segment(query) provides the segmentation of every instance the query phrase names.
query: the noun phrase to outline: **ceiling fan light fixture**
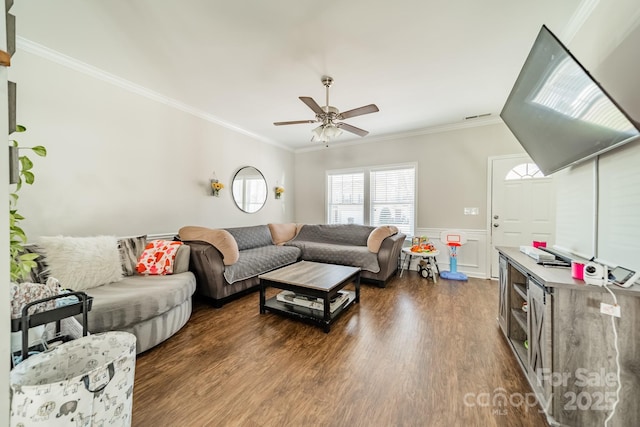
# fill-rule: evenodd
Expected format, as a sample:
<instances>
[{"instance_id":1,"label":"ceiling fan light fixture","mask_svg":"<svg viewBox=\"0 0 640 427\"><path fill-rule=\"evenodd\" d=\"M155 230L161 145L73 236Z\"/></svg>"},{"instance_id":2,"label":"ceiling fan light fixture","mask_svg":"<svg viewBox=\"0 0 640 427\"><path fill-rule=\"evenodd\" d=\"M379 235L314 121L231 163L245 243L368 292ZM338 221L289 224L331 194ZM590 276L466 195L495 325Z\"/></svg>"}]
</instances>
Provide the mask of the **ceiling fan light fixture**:
<instances>
[{"instance_id":1,"label":"ceiling fan light fixture","mask_svg":"<svg viewBox=\"0 0 640 427\"><path fill-rule=\"evenodd\" d=\"M323 140L324 134L324 125L320 125L312 130L312 142L326 142Z\"/></svg>"},{"instance_id":2,"label":"ceiling fan light fixture","mask_svg":"<svg viewBox=\"0 0 640 427\"><path fill-rule=\"evenodd\" d=\"M337 137L341 135L343 131L332 123L329 124L324 127L324 134L328 139L332 139Z\"/></svg>"},{"instance_id":3,"label":"ceiling fan light fixture","mask_svg":"<svg viewBox=\"0 0 640 427\"><path fill-rule=\"evenodd\" d=\"M323 124L312 130L312 142L321 142L325 143L341 135L343 131L332 123L326 123L328 124Z\"/></svg>"}]
</instances>

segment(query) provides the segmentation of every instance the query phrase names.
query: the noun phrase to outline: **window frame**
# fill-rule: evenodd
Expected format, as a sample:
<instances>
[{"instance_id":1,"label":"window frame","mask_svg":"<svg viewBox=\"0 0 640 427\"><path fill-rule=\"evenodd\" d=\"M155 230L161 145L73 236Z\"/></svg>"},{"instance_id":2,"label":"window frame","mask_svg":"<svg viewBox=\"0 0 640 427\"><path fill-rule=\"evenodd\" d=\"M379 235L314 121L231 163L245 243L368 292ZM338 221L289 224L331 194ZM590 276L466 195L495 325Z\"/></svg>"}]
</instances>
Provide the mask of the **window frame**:
<instances>
[{"instance_id":1,"label":"window frame","mask_svg":"<svg viewBox=\"0 0 640 427\"><path fill-rule=\"evenodd\" d=\"M342 175L362 173L364 178L363 179L363 223L367 223L368 220L366 211L366 207L368 203L368 180L366 171L361 168L349 168L351 169L329 170L325 171L325 187L324 191L325 197L324 207L325 211L325 224L331 224L330 220L331 216L330 205L331 196L329 192L330 185L329 184L330 177L333 175Z\"/></svg>"},{"instance_id":2,"label":"window frame","mask_svg":"<svg viewBox=\"0 0 640 427\"><path fill-rule=\"evenodd\" d=\"M330 208L330 196L329 192L331 176L336 175L362 173L364 177L363 194L363 224L371 226L372 222L371 213L372 215L371 186L371 172L412 168L414 171L414 186L413 190L414 196L413 205L413 217L410 225L411 229L411 233L415 234L418 211L418 162L405 162L392 164L369 166L365 166L340 169L325 170L325 186L324 190L325 198L324 206L325 212L325 223L330 224L331 215Z\"/></svg>"}]
</instances>

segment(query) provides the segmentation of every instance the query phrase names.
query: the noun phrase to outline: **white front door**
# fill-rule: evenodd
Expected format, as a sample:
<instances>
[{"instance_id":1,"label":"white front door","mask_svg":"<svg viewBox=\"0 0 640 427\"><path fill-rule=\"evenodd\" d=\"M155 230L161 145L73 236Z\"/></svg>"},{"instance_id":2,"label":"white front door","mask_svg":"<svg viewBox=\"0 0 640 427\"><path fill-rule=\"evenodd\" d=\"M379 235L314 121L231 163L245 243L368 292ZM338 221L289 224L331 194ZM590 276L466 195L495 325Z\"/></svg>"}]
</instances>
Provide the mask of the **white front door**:
<instances>
[{"instance_id":1,"label":"white front door","mask_svg":"<svg viewBox=\"0 0 640 427\"><path fill-rule=\"evenodd\" d=\"M514 246L527 245L531 246L533 241L545 241L549 247L554 243L555 225L555 187L552 177L544 177L529 157L525 155L502 157L491 159L492 181L491 220L490 224L491 244L491 278L497 278L499 257L495 246Z\"/></svg>"}]
</instances>

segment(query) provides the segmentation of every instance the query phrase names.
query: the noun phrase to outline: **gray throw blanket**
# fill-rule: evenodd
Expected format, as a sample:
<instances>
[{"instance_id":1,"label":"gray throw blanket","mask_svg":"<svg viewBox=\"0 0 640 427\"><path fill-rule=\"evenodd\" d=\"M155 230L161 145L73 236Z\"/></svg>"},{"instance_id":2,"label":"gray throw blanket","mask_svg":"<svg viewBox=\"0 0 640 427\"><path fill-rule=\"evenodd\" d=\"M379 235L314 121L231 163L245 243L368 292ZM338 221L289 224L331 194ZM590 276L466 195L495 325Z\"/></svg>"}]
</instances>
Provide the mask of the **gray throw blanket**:
<instances>
[{"instance_id":1,"label":"gray throw blanket","mask_svg":"<svg viewBox=\"0 0 640 427\"><path fill-rule=\"evenodd\" d=\"M225 267L224 276L228 283L232 283L259 275L280 267L296 262L299 257L301 251L294 247L277 246L271 245L242 250L238 260L235 264Z\"/></svg>"}]
</instances>

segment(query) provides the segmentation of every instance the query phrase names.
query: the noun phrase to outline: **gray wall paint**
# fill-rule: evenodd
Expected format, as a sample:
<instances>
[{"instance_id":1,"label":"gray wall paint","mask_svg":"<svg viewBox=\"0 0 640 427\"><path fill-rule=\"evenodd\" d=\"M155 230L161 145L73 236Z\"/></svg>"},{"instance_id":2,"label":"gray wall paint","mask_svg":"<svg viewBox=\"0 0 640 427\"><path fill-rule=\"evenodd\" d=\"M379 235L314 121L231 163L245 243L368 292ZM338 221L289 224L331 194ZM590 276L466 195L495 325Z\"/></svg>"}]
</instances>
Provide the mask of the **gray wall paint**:
<instances>
[{"instance_id":1,"label":"gray wall paint","mask_svg":"<svg viewBox=\"0 0 640 427\"><path fill-rule=\"evenodd\" d=\"M19 207L27 219L22 223L31 241L42 235L71 235L78 236L104 234L120 235L170 233L185 225L220 227L291 221L293 217L293 202L285 197L275 201L272 190L277 181L289 191L293 191L293 153L251 138L171 107L26 52L20 52L15 55L11 70L12 78L18 82L18 121L28 127L27 133L14 135L23 146L44 145L48 150L47 158L31 157L35 164L36 184L22 189ZM267 180L269 192L265 208L254 214L242 213L231 199L231 179L236 169L247 164L261 169ZM226 187L219 198L212 197L208 182L214 172Z\"/></svg>"},{"instance_id":2,"label":"gray wall paint","mask_svg":"<svg viewBox=\"0 0 640 427\"><path fill-rule=\"evenodd\" d=\"M414 162L418 162L417 197L418 201L416 228L441 228L486 229L487 174L487 160L489 156L522 153L521 147L505 125L501 124L487 125L444 132L421 135L348 146L343 148L338 147L300 153L295 156L295 174L299 183L296 188L295 199L296 222L319 223L325 222L325 174L327 170ZM464 216L463 207L480 207L480 214L476 216Z\"/></svg>"}]
</instances>

